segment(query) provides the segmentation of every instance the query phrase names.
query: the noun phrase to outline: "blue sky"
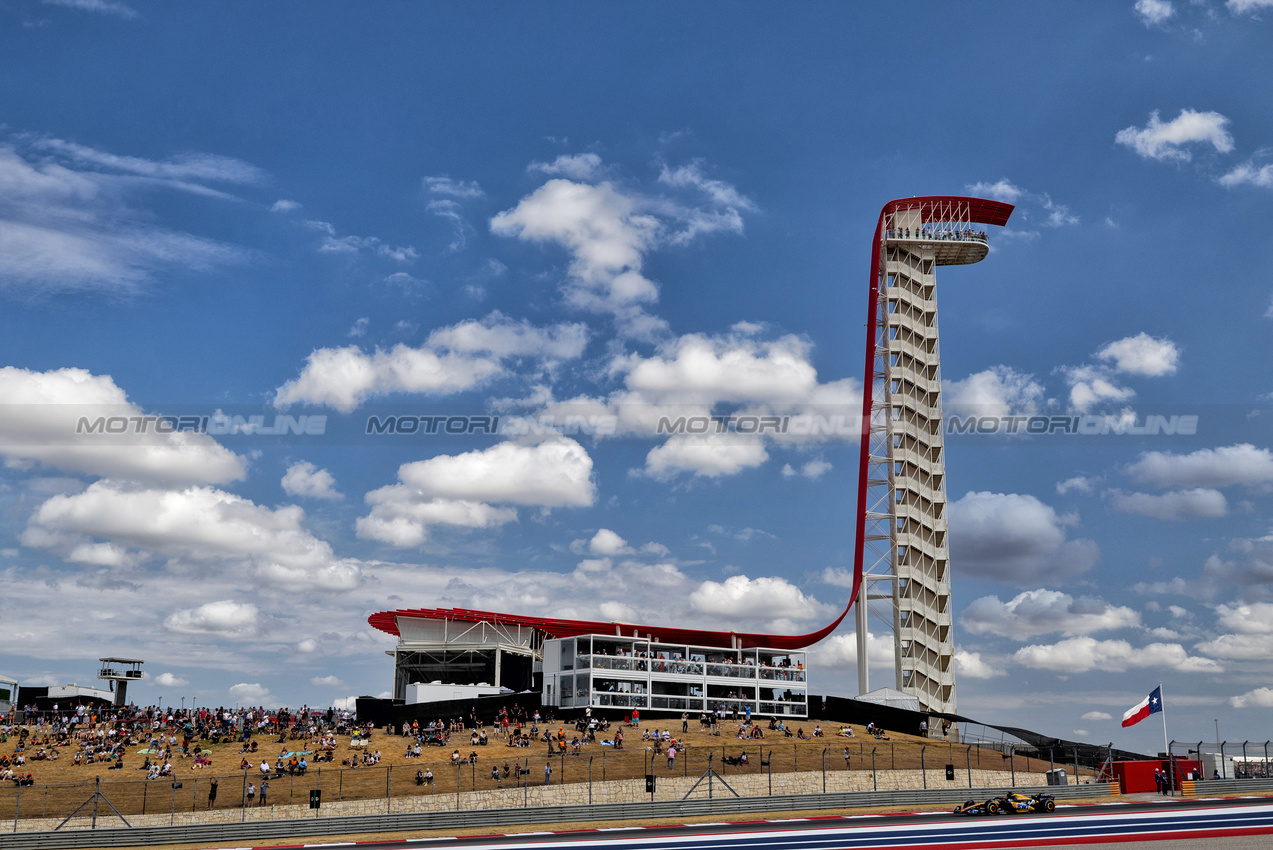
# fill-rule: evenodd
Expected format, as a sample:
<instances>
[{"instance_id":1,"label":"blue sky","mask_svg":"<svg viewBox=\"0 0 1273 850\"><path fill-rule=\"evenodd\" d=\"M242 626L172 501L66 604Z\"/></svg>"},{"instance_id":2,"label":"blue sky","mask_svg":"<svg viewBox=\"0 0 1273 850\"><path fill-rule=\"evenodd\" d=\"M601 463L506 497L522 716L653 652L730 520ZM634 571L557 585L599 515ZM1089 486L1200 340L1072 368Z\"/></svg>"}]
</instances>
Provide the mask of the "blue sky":
<instances>
[{"instance_id":1,"label":"blue sky","mask_svg":"<svg viewBox=\"0 0 1273 850\"><path fill-rule=\"evenodd\" d=\"M1198 415L1195 436L1068 438L952 437L947 453L960 711L974 717L1146 750L1162 746L1156 722L1121 731L1118 717L1162 680L1171 737L1267 739L1273 695L1273 462L1268 431L1273 290L1273 114L1262 82L1273 77L1273 2L1258 0L982 5L674 4L219 4L203 7L109 0L0 2L0 557L4 671L32 684L90 681L99 653L147 658L139 699L325 704L390 686L389 640L365 624L381 608L459 605L517 612L782 632L815 630L842 608L850 565L858 446L851 435L681 439L655 433L660 414L854 415L860 402L870 236L885 201L919 194L978 194L1018 205L983 264L938 274L947 411L1021 415ZM75 435L77 417L215 415L326 417L321 434ZM613 428L392 437L363 434L368 416L499 416L504 424L575 415ZM813 652L814 692L855 694L854 631L849 624Z\"/></svg>"}]
</instances>

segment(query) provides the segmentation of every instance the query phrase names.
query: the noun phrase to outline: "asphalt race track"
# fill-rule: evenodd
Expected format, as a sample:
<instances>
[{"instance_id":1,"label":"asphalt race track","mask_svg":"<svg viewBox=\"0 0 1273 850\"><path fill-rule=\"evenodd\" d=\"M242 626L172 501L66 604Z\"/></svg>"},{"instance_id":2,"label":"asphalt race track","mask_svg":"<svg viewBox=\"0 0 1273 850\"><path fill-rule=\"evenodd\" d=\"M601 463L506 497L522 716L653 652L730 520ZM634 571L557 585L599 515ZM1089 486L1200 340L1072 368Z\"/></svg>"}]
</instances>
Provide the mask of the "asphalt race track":
<instances>
[{"instance_id":1,"label":"asphalt race track","mask_svg":"<svg viewBox=\"0 0 1273 850\"><path fill-rule=\"evenodd\" d=\"M1011 815L956 817L946 813L784 819L662 827L628 827L570 832L529 833L467 837L438 837L357 843L360 850L401 850L405 847L488 848L495 850L563 848L585 846L599 850L855 850L859 848L948 848L955 849L1116 844L1126 850L1141 842L1153 842L1158 848L1185 841L1194 846L1237 848L1269 847L1273 829L1273 806L1263 799L1204 802L1060 807L1053 815ZM296 845L316 848L354 845L333 842Z\"/></svg>"}]
</instances>

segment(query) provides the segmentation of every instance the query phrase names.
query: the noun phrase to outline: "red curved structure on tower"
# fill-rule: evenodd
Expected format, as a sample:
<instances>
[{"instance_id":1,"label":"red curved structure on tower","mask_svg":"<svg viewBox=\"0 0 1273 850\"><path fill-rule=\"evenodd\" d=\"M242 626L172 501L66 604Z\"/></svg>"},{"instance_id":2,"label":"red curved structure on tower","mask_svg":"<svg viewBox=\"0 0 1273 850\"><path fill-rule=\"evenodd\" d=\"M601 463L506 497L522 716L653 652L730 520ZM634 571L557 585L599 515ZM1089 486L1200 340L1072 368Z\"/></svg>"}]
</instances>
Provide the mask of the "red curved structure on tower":
<instances>
[{"instance_id":1,"label":"red curved structure on tower","mask_svg":"<svg viewBox=\"0 0 1273 850\"><path fill-rule=\"evenodd\" d=\"M397 617L502 624L535 628L552 639L592 634L650 637L669 643L730 648L766 648L790 650L805 648L826 638L841 624L857 600L862 581L863 571L871 415L873 400L873 367L876 354L877 307L880 283L884 272L880 250L884 225L887 218L897 212L919 210L923 222L952 220L952 214L958 214L960 221L1001 226L1006 224L1015 206L990 200L956 196L925 196L891 201L881 209L873 242L868 300L868 323L866 343L854 568L852 589L845 608L836 619L822 629L804 635L783 635L703 630L609 622L533 617L457 608L419 609L400 609L379 612L367 618L370 625L391 635L399 636Z\"/></svg>"}]
</instances>

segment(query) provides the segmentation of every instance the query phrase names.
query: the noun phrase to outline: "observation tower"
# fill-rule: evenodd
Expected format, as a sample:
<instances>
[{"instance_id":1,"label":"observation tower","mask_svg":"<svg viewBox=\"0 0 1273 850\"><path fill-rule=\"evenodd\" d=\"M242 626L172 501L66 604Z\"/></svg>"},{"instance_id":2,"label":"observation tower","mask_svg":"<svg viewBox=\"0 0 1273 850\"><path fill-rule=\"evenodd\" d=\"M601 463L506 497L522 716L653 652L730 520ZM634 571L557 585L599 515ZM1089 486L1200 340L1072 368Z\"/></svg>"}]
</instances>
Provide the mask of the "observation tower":
<instances>
[{"instance_id":1,"label":"observation tower","mask_svg":"<svg viewBox=\"0 0 1273 850\"><path fill-rule=\"evenodd\" d=\"M896 689L918 698L920 710L941 713L956 712L942 409L935 267L981 262L989 252L987 235L979 225L1005 225L1014 207L1009 204L967 197L933 196L892 201L883 208L875 231L870 279L856 530L855 583L859 694L869 692L866 636L872 613L892 633Z\"/></svg>"}]
</instances>

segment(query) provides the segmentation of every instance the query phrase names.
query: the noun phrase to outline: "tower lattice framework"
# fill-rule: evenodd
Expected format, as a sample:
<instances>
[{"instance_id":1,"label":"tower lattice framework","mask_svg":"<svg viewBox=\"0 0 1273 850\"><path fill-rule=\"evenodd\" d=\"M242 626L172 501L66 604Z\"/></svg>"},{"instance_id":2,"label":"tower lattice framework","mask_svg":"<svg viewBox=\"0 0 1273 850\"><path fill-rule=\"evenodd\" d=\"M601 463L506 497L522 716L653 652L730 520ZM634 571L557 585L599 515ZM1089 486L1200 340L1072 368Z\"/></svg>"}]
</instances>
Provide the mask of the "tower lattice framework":
<instances>
[{"instance_id":1,"label":"tower lattice framework","mask_svg":"<svg viewBox=\"0 0 1273 850\"><path fill-rule=\"evenodd\" d=\"M956 706L940 361L935 267L970 264L984 259L989 249L986 235L977 224L1005 224L1013 206L992 201L955 197L925 197L893 201L882 210L873 247L859 487L856 563L859 693L869 692L867 634L873 618L891 633L896 689L917 697L921 711L954 714Z\"/></svg>"}]
</instances>

